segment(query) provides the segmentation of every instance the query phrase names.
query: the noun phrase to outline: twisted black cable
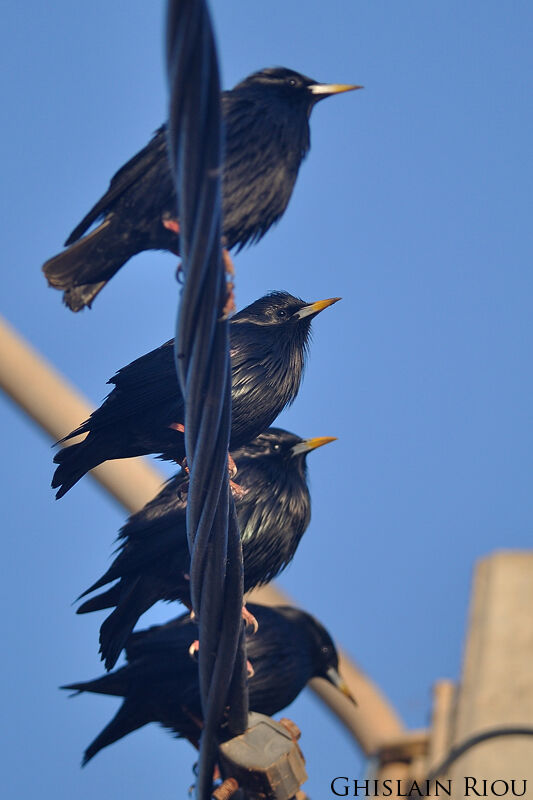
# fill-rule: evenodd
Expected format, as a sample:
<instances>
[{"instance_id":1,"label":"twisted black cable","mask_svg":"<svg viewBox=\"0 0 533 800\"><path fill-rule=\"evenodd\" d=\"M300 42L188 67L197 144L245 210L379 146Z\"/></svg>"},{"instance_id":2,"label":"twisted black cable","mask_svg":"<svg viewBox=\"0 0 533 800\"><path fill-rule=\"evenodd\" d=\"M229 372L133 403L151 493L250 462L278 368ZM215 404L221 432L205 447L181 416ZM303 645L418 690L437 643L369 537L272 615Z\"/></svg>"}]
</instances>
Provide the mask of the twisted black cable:
<instances>
[{"instance_id":1,"label":"twisted black cable","mask_svg":"<svg viewBox=\"0 0 533 800\"><path fill-rule=\"evenodd\" d=\"M241 544L233 500L230 494L227 461L231 424L231 384L229 354L228 323L223 317L227 288L221 260L221 198L222 128L218 63L210 19L205 0L169 0L167 19L167 67L171 93L168 133L169 152L179 199L180 246L185 279L178 318L175 348L177 371L185 399L185 443L190 476L187 509L187 524L191 557L191 599L199 624L199 678L204 720L198 769L197 796L203 800L211 796L213 771L225 708L229 704L228 735L237 735L247 728L246 661L241 613L243 598L243 577Z\"/></svg>"},{"instance_id":2,"label":"twisted black cable","mask_svg":"<svg viewBox=\"0 0 533 800\"><path fill-rule=\"evenodd\" d=\"M496 738L510 736L533 736L533 727L518 725L516 726L502 726L475 734L471 736L466 740L458 745L454 746L444 760L431 770L423 781L419 781L419 785L427 783L428 787L441 775L447 772L452 765L463 755L471 749L481 743ZM421 795L421 797L426 797L429 795Z\"/></svg>"}]
</instances>

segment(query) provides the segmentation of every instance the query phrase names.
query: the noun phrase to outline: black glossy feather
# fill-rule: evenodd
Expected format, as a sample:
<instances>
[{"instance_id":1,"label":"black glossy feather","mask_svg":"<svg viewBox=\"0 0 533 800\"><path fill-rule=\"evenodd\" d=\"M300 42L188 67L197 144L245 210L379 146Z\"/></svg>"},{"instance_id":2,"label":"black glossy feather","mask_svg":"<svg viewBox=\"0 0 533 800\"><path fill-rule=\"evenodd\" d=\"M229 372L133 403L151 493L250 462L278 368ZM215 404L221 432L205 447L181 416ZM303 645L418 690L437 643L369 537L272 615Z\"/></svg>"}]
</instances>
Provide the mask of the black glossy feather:
<instances>
[{"instance_id":1,"label":"black glossy feather","mask_svg":"<svg viewBox=\"0 0 533 800\"><path fill-rule=\"evenodd\" d=\"M56 454L54 461L58 465L51 483L60 498L88 471L106 460L158 453L164 458L181 462L185 455L183 434L169 426L176 423L183 423L184 413L183 401L175 370L172 339L160 347L137 359L122 369L109 381L114 387L101 406L81 425L64 438L62 442L83 433L89 434L82 442L65 447ZM232 424L230 449L238 448L269 427L280 412L295 399L303 373L312 313L300 319L298 314L307 304L285 292L273 292L251 304L234 316L229 327L232 376Z\"/></svg>"},{"instance_id":2,"label":"black glossy feather","mask_svg":"<svg viewBox=\"0 0 533 800\"><path fill-rule=\"evenodd\" d=\"M83 597L114 581L119 581L111 589L84 602L77 613L84 613L111 607L116 607L100 628L100 650L107 669L112 668L140 616L159 600L190 602L188 575L190 564L186 527L186 493L179 493L187 479L182 472L168 481L159 494L141 510L131 516L118 535L121 541L118 555L106 573L80 596ZM307 481L306 458L311 449L293 454L293 448L305 440L282 429L272 428L232 454L238 469L236 481L246 494L235 499L243 547L244 592L270 581L289 564L310 521L311 502Z\"/></svg>"},{"instance_id":3,"label":"black glossy feather","mask_svg":"<svg viewBox=\"0 0 533 800\"><path fill-rule=\"evenodd\" d=\"M202 716L199 694L197 665L188 654L189 645L199 636L197 626L185 615L163 626L159 626L131 635L126 648L128 665L93 681L75 683L62 687L79 692L91 692L125 697L117 714L85 751L83 763L87 763L99 750L149 722L157 722L194 743L198 741ZM259 622L259 631L247 639L247 655L254 668L254 675L249 681L250 709L270 716L279 712L293 701L311 678L320 677L332 681L328 670L338 670L338 656L330 635L322 625L309 614L291 607L267 607L252 603L248 606Z\"/></svg>"},{"instance_id":4,"label":"black glossy feather","mask_svg":"<svg viewBox=\"0 0 533 800\"><path fill-rule=\"evenodd\" d=\"M316 82L296 72L280 67L254 73L222 96L222 109L225 126L225 159L222 190L223 202L223 236L227 247L240 249L246 244L259 240L284 213L293 190L300 165L310 147L309 116L315 103L325 95L316 95L309 89ZM136 253L152 249L179 253L179 238L161 224L164 217L177 217L178 205L167 157L166 128L163 124L146 146L120 169L112 179L108 190L72 232L65 243L68 248L46 262L42 268L50 285L64 291L64 301L74 312L89 305L108 280ZM104 220L104 224L84 238L80 239L94 223Z\"/></svg>"}]
</instances>

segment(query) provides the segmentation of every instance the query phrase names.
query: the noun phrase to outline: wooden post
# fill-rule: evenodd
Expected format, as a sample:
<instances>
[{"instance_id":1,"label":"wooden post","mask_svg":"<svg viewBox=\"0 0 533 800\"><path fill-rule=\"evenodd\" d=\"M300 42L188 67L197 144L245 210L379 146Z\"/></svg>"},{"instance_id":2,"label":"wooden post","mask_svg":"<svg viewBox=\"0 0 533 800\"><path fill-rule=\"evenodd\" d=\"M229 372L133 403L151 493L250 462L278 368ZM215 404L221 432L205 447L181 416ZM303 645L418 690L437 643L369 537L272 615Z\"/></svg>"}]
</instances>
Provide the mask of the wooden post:
<instances>
[{"instance_id":1,"label":"wooden post","mask_svg":"<svg viewBox=\"0 0 533 800\"><path fill-rule=\"evenodd\" d=\"M56 440L68 433L89 416L93 409L75 389L4 321L0 317L0 388L44 430ZM160 490L164 478L143 459L125 459L118 461L106 462L89 473L120 503L131 512L139 510ZM79 440L73 439L67 445Z\"/></svg>"},{"instance_id":2,"label":"wooden post","mask_svg":"<svg viewBox=\"0 0 533 800\"><path fill-rule=\"evenodd\" d=\"M533 800L533 736L529 735L533 730L533 552L498 552L481 560L476 566L462 676L459 686L448 680L441 680L435 685L432 724L429 734L409 732L383 746L378 755L378 764L372 776L378 778L382 788L384 780L401 781L401 793L392 797L405 797L414 780L418 784L410 796L418 796L429 789L428 797L450 796L455 800L472 797L522 797ZM460 747L480 734L514 728L513 736L500 736L475 743L437 774L439 785L433 781L428 787L426 779Z\"/></svg>"},{"instance_id":3,"label":"wooden post","mask_svg":"<svg viewBox=\"0 0 533 800\"><path fill-rule=\"evenodd\" d=\"M456 747L475 734L495 728L533 726L533 552L499 552L481 560L476 567L468 635L453 727L452 745ZM476 745L461 756L450 768L454 798L476 797L475 788L483 797L512 796L511 781L515 781L515 794L522 795L523 779L528 781L524 798L533 799L533 735L492 738ZM505 781L509 788L505 795ZM465 783L467 776L473 780Z\"/></svg>"},{"instance_id":4,"label":"wooden post","mask_svg":"<svg viewBox=\"0 0 533 800\"><path fill-rule=\"evenodd\" d=\"M451 727L453 719L454 704L456 693L456 686L451 680L443 679L435 683L433 689L433 705L428 754L428 759L426 772L430 772L443 762L450 748L451 742Z\"/></svg>"},{"instance_id":5,"label":"wooden post","mask_svg":"<svg viewBox=\"0 0 533 800\"><path fill-rule=\"evenodd\" d=\"M323 679L317 678L310 681L309 686L338 717L358 742L365 755L372 756L378 753L384 745L397 740L408 734L401 720L379 689L348 655L339 648L339 670L350 689L358 704L355 709L351 702ZM249 599L268 605L276 605L283 604L294 605L294 601L274 584L273 583L254 589Z\"/></svg>"}]
</instances>

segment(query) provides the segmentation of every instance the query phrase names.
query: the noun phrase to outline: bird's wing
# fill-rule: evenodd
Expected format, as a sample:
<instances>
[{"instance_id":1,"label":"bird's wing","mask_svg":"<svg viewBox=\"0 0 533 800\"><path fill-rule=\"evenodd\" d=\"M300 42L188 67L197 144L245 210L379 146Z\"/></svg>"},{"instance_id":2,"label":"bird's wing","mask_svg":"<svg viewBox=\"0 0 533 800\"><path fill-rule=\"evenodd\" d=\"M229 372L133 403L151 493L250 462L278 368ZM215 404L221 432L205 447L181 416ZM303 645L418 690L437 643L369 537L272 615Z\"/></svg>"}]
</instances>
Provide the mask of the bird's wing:
<instances>
[{"instance_id":1,"label":"bird's wing","mask_svg":"<svg viewBox=\"0 0 533 800\"><path fill-rule=\"evenodd\" d=\"M115 387L101 406L91 416L89 429L94 431L101 427L107 427L111 424L122 423L128 419L134 419L140 415L147 414L152 415L169 403L178 410L183 406L183 400L174 365L173 341L171 340L160 347L137 359L121 369L117 373L109 382Z\"/></svg>"},{"instance_id":2,"label":"bird's wing","mask_svg":"<svg viewBox=\"0 0 533 800\"><path fill-rule=\"evenodd\" d=\"M197 636L197 628L191 621L187 613L165 624L154 626L144 630L134 632L128 639L125 649L127 659L130 663L134 661L155 655L162 654L167 658L170 653L175 659L177 653L176 671L183 670L187 673L190 671L195 672L196 668L195 662L189 657L188 648Z\"/></svg>"},{"instance_id":3,"label":"bird's wing","mask_svg":"<svg viewBox=\"0 0 533 800\"><path fill-rule=\"evenodd\" d=\"M132 574L144 574L151 568L158 568L166 573L171 563L183 563L185 571L189 555L184 512L172 512L165 517L155 520L144 526L142 533L138 527L131 537L128 530L123 531L122 536L128 538L123 540L121 550L107 574L112 574L112 579Z\"/></svg>"},{"instance_id":4,"label":"bird's wing","mask_svg":"<svg viewBox=\"0 0 533 800\"><path fill-rule=\"evenodd\" d=\"M105 747L119 740L131 732L140 728L152 721L152 716L149 708L145 707L144 704L137 699L131 700L127 698L107 726L102 730L85 751L82 763L83 766Z\"/></svg>"},{"instance_id":5,"label":"bird's wing","mask_svg":"<svg viewBox=\"0 0 533 800\"><path fill-rule=\"evenodd\" d=\"M166 144L166 124L163 124L156 132L148 144L116 172L110 182L109 189L87 214L71 233L66 241L64 246L69 246L79 239L88 229L91 225L106 213L117 199L134 183L143 177L150 168L161 161L165 164L167 159Z\"/></svg>"},{"instance_id":6,"label":"bird's wing","mask_svg":"<svg viewBox=\"0 0 533 800\"><path fill-rule=\"evenodd\" d=\"M245 244L257 242L283 214L289 201L297 175L301 157L293 152L292 143L284 138L284 129L275 124L275 118L265 119L249 100L230 95L223 98L226 128L223 192L224 232L230 249L237 244L237 253Z\"/></svg>"},{"instance_id":7,"label":"bird's wing","mask_svg":"<svg viewBox=\"0 0 533 800\"><path fill-rule=\"evenodd\" d=\"M100 407L96 409L84 423L60 440L60 444L82 433L101 431L115 425L122 429L138 417L142 418L143 414L154 415L167 404L171 404L178 414L183 404L183 400L174 365L173 340L170 340L160 347L142 356L121 369L108 382L115 387L108 395Z\"/></svg>"},{"instance_id":8,"label":"bird's wing","mask_svg":"<svg viewBox=\"0 0 533 800\"><path fill-rule=\"evenodd\" d=\"M151 536L153 531L159 532L169 525L174 528L185 515L187 503L186 493L181 492L182 486L189 480L187 472L181 471L168 479L159 493L140 510L130 516L119 532L118 539L131 542Z\"/></svg>"}]
</instances>

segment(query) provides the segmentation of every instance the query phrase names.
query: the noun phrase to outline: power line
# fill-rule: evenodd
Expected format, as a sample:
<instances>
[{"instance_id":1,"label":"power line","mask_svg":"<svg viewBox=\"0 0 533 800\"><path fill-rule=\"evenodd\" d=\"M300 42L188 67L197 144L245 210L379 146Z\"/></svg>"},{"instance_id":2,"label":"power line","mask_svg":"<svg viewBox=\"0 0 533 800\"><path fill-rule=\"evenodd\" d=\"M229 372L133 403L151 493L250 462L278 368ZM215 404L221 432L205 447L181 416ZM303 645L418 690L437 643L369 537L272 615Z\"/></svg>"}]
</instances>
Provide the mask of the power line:
<instances>
[{"instance_id":1,"label":"power line","mask_svg":"<svg viewBox=\"0 0 533 800\"><path fill-rule=\"evenodd\" d=\"M199 800L210 800L214 771L223 721L227 739L244 732L248 726L248 698L243 620L243 570L241 540L233 500L229 492L228 455L231 425L231 384L228 325L224 310L228 293L221 259L221 219L222 127L218 62L208 10L204 0L169 0L167 11L167 69L170 87L170 102L168 132L169 154L179 199L180 244L184 282L177 324L175 351L177 370L185 401L185 443L190 475L187 503L187 527L191 556L190 579L192 604L199 627L199 682L203 713L203 722L196 789Z\"/></svg>"}]
</instances>

